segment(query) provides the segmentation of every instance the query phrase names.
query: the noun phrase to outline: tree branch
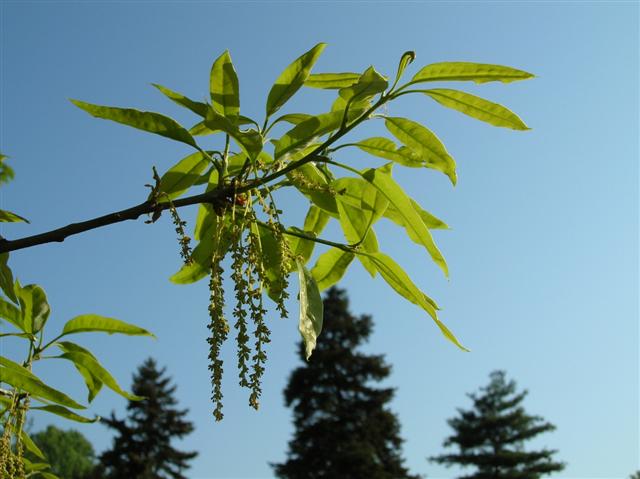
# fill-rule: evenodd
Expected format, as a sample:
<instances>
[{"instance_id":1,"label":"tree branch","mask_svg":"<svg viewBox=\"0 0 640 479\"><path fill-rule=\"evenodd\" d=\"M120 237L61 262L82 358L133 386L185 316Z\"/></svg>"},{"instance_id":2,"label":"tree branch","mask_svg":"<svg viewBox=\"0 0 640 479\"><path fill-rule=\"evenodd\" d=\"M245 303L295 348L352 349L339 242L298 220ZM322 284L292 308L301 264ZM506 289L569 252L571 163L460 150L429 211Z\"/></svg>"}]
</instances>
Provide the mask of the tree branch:
<instances>
[{"instance_id":1,"label":"tree branch","mask_svg":"<svg viewBox=\"0 0 640 479\"><path fill-rule=\"evenodd\" d=\"M8 252L53 242L62 242L68 237L94 229L128 220L136 220L142 215L170 209L170 203L166 202L155 203L151 201L146 201L136 206L78 223L73 223L63 227L43 233L14 240L0 239L0 253ZM233 194L231 190L224 188L214 190L204 193L172 201L175 208L203 203L215 203L223 200Z\"/></svg>"}]
</instances>

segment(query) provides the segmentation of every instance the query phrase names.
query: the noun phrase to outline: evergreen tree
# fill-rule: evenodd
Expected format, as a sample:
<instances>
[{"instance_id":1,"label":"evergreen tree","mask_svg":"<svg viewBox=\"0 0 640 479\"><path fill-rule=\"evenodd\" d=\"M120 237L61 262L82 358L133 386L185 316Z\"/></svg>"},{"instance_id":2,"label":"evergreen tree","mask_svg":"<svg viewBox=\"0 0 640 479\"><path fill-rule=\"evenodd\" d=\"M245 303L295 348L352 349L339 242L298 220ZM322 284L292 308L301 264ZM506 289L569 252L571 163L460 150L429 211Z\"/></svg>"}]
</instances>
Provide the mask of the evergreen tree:
<instances>
[{"instance_id":1,"label":"evergreen tree","mask_svg":"<svg viewBox=\"0 0 640 479\"><path fill-rule=\"evenodd\" d=\"M186 479L181 473L189 467L188 462L196 456L197 452L184 452L174 449L171 445L172 438L181 438L193 431L193 425L184 419L188 411L174 408L177 403L173 396L176 388L169 385L170 378L164 377L165 369L159 371L154 360L149 358L139 368L133 379L132 391L135 395L146 397L144 401L129 401L127 408L128 416L126 420L117 419L112 412L111 418L103 420L109 427L118 431L111 448L100 456L101 476L111 479Z\"/></svg>"},{"instance_id":2,"label":"evergreen tree","mask_svg":"<svg viewBox=\"0 0 640 479\"><path fill-rule=\"evenodd\" d=\"M473 410L458 410L459 416L449 420L448 424L454 429L455 433L444 441L444 447L455 446L460 451L456 454L445 454L430 459L435 462L447 465L476 466L476 472L462 479L537 479L547 474L563 470L565 464L553 461L552 456L557 451L545 449L527 453L523 446L524 442L542 433L554 430L555 426L545 421L541 417L528 415L520 404L527 395L527 390L516 394L516 384L512 380L507 382L503 371L491 372L489 385L481 389L482 394L468 394L473 402Z\"/></svg>"},{"instance_id":3,"label":"evergreen tree","mask_svg":"<svg viewBox=\"0 0 640 479\"><path fill-rule=\"evenodd\" d=\"M44 454L51 467L51 472L64 479L85 479L89 477L95 466L95 454L92 444L79 432L75 430L62 430L50 424L45 430L33 434L31 438ZM43 462L35 457L28 457L36 462Z\"/></svg>"},{"instance_id":4,"label":"evergreen tree","mask_svg":"<svg viewBox=\"0 0 640 479\"><path fill-rule=\"evenodd\" d=\"M348 310L348 301L344 291L331 287L324 300L324 323L321 337L309 361L305 361L304 344L299 344L299 356L306 363L294 371L284 392L286 406L293 407L295 431L285 463L272 465L277 476L284 479L392 479L417 478L407 473L400 452L402 440L399 435L400 427L397 418L386 406L394 394L394 389L373 387L370 383L383 380L390 375L390 369L381 355L366 355L358 351L358 347L367 340L372 330L372 319L368 316L353 317Z\"/></svg>"}]
</instances>

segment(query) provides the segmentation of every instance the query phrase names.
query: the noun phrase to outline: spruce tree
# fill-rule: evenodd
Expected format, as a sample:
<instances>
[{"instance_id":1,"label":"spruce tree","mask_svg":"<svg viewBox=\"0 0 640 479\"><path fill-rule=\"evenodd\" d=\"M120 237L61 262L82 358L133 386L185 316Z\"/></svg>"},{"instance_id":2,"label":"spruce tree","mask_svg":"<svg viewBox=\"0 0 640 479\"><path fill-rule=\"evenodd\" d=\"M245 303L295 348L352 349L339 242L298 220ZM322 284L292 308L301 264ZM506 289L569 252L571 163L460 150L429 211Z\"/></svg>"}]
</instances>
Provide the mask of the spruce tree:
<instances>
[{"instance_id":1,"label":"spruce tree","mask_svg":"<svg viewBox=\"0 0 640 479\"><path fill-rule=\"evenodd\" d=\"M348 301L344 291L331 287L324 300L324 321L322 335L310 359L306 362L304 345L300 343L298 350L304 365L293 371L284 393L286 405L293 408L295 431L285 462L272 465L277 476L284 479L395 479L414 478L403 465L399 421L387 406L394 393L392 388L377 388L370 383L383 380L390 375L390 367L381 355L366 355L358 351L358 347L367 340L372 331L372 319L368 316L353 317L348 310Z\"/></svg>"},{"instance_id":2,"label":"spruce tree","mask_svg":"<svg viewBox=\"0 0 640 479\"><path fill-rule=\"evenodd\" d=\"M188 462L196 456L198 452L183 452L171 447L172 438L181 438L193 431L193 425L184 419L188 411L175 409L177 402L173 396L176 388L170 385L170 378L164 377L165 369L158 370L155 361L149 357L139 368L133 379L132 391L135 395L146 397L144 401L129 401L127 408L128 414L127 419L117 419L112 412L111 418L103 420L107 426L117 431L117 435L114 439L112 447L100 456L100 475L110 479L186 479L181 473L189 467Z\"/></svg>"},{"instance_id":3,"label":"spruce tree","mask_svg":"<svg viewBox=\"0 0 640 479\"><path fill-rule=\"evenodd\" d=\"M458 410L458 416L448 420L448 424L454 429L455 433L444 441L444 447L458 447L458 452L454 454L446 454L430 458L434 462L446 465L475 466L476 470L473 474L465 476L462 479L537 479L547 474L563 470L565 465L560 462L555 462L552 457L557 451L545 449L528 452L524 450L524 442L542 433L554 430L555 426L547 422L541 417L528 415L521 405L528 391L516 393L516 383L512 380L506 381L504 371L495 371L490 374L490 382L488 386L481 388L481 394L468 394L473 402L473 410Z\"/></svg>"}]
</instances>

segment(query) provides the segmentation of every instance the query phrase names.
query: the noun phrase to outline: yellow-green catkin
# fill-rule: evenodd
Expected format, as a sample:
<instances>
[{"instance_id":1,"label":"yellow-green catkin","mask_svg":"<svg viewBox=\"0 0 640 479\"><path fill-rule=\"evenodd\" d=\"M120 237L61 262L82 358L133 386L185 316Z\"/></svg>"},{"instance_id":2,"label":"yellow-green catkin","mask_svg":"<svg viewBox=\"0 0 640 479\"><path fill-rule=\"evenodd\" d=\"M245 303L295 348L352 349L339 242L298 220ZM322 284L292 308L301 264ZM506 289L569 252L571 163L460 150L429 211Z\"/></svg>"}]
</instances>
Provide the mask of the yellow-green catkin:
<instances>
[{"instance_id":1,"label":"yellow-green catkin","mask_svg":"<svg viewBox=\"0 0 640 479\"><path fill-rule=\"evenodd\" d=\"M185 264L192 264L192 252L190 244L191 240L189 236L186 234L185 229L187 223L181 219L176 208L169 199L169 210L175 229L180 247L180 254Z\"/></svg>"},{"instance_id":2,"label":"yellow-green catkin","mask_svg":"<svg viewBox=\"0 0 640 479\"><path fill-rule=\"evenodd\" d=\"M276 206L270 191L260 192L257 194L258 201L267 217L267 222L273 234L279 249L280 259L280 269L281 287L278 298L276 298L276 308L279 312L282 318L288 317L285 303L289 295L287 291L288 283L288 276L292 266L292 254L290 250L288 241L287 241L283 232L284 228L280 222L279 211Z\"/></svg>"},{"instance_id":3,"label":"yellow-green catkin","mask_svg":"<svg viewBox=\"0 0 640 479\"><path fill-rule=\"evenodd\" d=\"M229 329L229 325L224 315L224 293L222 277L223 271L221 263L224 258L224 254L219 254L219 246L223 233L223 225L215 232L216 236L214 240L217 247L213 254L211 264L211 272L209 285L210 295L209 311L210 321L208 327L210 331L210 335L207 341L210 347L209 356L209 370L211 371L212 391L212 400L214 404L214 410L213 415L218 422L223 419L222 406L222 386L223 362L220 356L221 348L228 335Z\"/></svg>"},{"instance_id":4,"label":"yellow-green catkin","mask_svg":"<svg viewBox=\"0 0 640 479\"><path fill-rule=\"evenodd\" d=\"M234 287L236 302L233 314L236 321L234 326L237 331L236 341L237 345L238 366L239 376L239 384L243 387L249 387L248 374L248 362L250 357L249 338L247 331L247 314L246 307L249 296L249 284L245 275L245 266L248 260L247 253L247 248L244 242L244 220L238 224L234 225L233 245L232 246L232 278L234 282Z\"/></svg>"},{"instance_id":5,"label":"yellow-green catkin","mask_svg":"<svg viewBox=\"0 0 640 479\"><path fill-rule=\"evenodd\" d=\"M249 286L249 301L250 315L255 327L254 333L255 343L255 352L253 358L252 373L250 377L250 384L251 392L249 404L257 410L259 406L259 399L262 391L261 388L262 377L264 373L264 365L267 359L265 344L270 342L270 331L266 325L265 320L267 311L264 307L263 300L263 288L264 280L266 276L262 262L261 251L259 236L250 230L248 237L247 275Z\"/></svg>"}]
</instances>

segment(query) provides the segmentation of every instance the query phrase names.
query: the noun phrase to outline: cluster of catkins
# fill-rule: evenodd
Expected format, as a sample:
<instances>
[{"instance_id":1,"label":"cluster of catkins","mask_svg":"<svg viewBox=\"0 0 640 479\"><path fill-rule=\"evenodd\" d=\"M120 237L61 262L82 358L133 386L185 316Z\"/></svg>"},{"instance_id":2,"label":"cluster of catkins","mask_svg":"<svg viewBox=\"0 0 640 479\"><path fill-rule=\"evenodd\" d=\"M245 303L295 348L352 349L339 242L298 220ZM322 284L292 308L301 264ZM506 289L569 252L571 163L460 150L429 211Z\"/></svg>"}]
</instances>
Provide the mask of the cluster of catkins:
<instances>
[{"instance_id":1,"label":"cluster of catkins","mask_svg":"<svg viewBox=\"0 0 640 479\"><path fill-rule=\"evenodd\" d=\"M247 193L235 196L232 202L216 206L216 227L212 229L214 248L211 259L209 311L209 370L211 370L213 414L217 421L223 419L222 404L222 389L223 361L221 357L221 349L229 334L231 326L224 312L225 301L223 283L223 262L229 255L231 262L230 278L234 284L235 306L232 313L235 323L239 379L240 386L248 388L250 392L249 405L258 410L261 391L261 382L267 357L265 347L270 341L270 331L265 322L266 309L263 303L264 293L268 291L282 317L287 317L285 301L288 296L286 280L292 264L292 258L273 199L268 190L253 190ZM260 232L260 228L267 229L277 245L279 258L278 285L273 285L266 271ZM170 209L181 249L181 255L187 263L191 261L189 239L184 232L185 223L179 218L175 209ZM259 206L267 219L263 222L259 222L253 206ZM253 348L251 344L251 333L253 337Z\"/></svg>"},{"instance_id":2,"label":"cluster of catkins","mask_svg":"<svg viewBox=\"0 0 640 479\"><path fill-rule=\"evenodd\" d=\"M16 397L15 391L11 401L11 405L6 413L7 418L3 425L2 435L0 439L0 479L21 479L25 478L25 473L23 456L24 452L24 445L22 439L22 431L24 424L26 410L28 409L28 398L21 401Z\"/></svg>"}]
</instances>

